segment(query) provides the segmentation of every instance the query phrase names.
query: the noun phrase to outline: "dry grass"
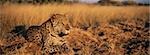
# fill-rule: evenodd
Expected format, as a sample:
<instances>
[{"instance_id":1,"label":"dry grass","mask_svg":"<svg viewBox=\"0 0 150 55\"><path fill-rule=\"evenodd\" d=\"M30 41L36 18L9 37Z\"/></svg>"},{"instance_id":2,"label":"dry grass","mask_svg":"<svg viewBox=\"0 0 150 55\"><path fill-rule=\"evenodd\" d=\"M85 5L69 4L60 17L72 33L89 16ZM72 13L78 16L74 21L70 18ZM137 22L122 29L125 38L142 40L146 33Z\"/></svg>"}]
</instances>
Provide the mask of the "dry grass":
<instances>
[{"instance_id":1,"label":"dry grass","mask_svg":"<svg viewBox=\"0 0 150 55\"><path fill-rule=\"evenodd\" d=\"M106 6L91 5L79 4L72 4L68 5L62 4L56 4L38 5L25 5L21 4L21 5L14 4L8 5L1 5L0 8L0 36L1 42L0 40L0 45L2 45L3 37L5 37L7 32L9 32L14 27L18 25L26 25L28 27L32 25L38 25L47 20L50 15L55 13L66 14L70 20L71 25L74 27L80 28L91 27L95 27L97 24L103 26L104 30L102 29L99 30L102 30L107 32L111 32L112 31L106 28L105 30L105 24L111 23L111 20L114 24L114 22L118 22L118 20L116 19L122 20L120 21L121 23L123 18L124 19L133 20L137 18L140 18L146 20L148 17L149 19L149 13L150 15L149 9L148 7L140 6ZM118 50L116 46L115 46L117 39L109 39L108 43L109 42L111 42L113 43L109 43L112 45L110 45L112 49L112 50L116 48L117 50L113 51L117 54L118 54L117 51ZM97 31L93 30L89 30L89 32L96 34L98 30L100 29L96 28ZM93 38L88 35L91 35L87 33L86 35L91 38ZM128 33L123 33L123 35L128 35ZM107 33L108 35L106 36L111 36L111 34ZM87 38L88 40L88 38L83 35L83 36L83 38ZM120 42L123 38L119 38ZM73 36L74 37L68 37L72 39L75 37ZM126 38L128 39L129 38L128 37L123 37ZM112 30L113 33L115 30ZM79 41L83 41L81 40L76 40ZM130 36L129 39L132 39L131 38ZM101 40L97 40L95 41L99 41ZM74 35L76 34L71 34ZM78 35L81 36L82 36L82 35ZM82 39L82 38L78 38L81 39ZM93 39L95 40L94 37ZM115 29L117 30L119 29ZM111 38L113 38L112 36ZM68 40L70 40L69 38ZM101 42L103 42L102 40ZM100 42L99 44L101 44ZM82 50L84 50L83 48ZM113 42L112 41L115 41Z\"/></svg>"},{"instance_id":2,"label":"dry grass","mask_svg":"<svg viewBox=\"0 0 150 55\"><path fill-rule=\"evenodd\" d=\"M71 24L74 26L80 25L78 24L80 23L91 23L91 24L96 21L98 22L102 22L107 20L109 19L120 18L118 17L123 18L129 18L131 19L137 17L146 17L145 14L149 14L149 10L148 7L144 7L140 6L142 7L134 6L136 7L128 6L123 7L109 6L101 6L89 5L77 4L67 5L61 4L63 5L53 4L54 5L48 4L50 5L8 5L0 6L1 10L0 8L0 15L1 23L0 21L1 27L1 35L5 35L2 33L4 33L9 30L13 27L17 25L28 25L26 26L34 25L38 25L44 21L48 19L47 18L51 15L49 14L58 13L63 13L69 15L71 20Z\"/></svg>"}]
</instances>

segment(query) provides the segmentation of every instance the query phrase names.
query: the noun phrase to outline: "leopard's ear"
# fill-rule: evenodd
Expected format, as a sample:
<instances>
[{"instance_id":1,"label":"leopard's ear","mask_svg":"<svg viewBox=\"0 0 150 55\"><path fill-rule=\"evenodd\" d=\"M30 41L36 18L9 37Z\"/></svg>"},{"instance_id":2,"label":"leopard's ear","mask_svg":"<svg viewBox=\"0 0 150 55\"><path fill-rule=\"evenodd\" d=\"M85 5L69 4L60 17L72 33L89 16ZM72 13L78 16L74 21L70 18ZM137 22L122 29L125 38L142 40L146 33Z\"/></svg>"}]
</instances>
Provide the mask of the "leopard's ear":
<instances>
[{"instance_id":1,"label":"leopard's ear","mask_svg":"<svg viewBox=\"0 0 150 55\"><path fill-rule=\"evenodd\" d=\"M69 17L69 13L65 13L63 14L65 17Z\"/></svg>"},{"instance_id":2,"label":"leopard's ear","mask_svg":"<svg viewBox=\"0 0 150 55\"><path fill-rule=\"evenodd\" d=\"M51 19L56 19L57 17L56 18L57 15L56 14L52 14Z\"/></svg>"},{"instance_id":3,"label":"leopard's ear","mask_svg":"<svg viewBox=\"0 0 150 55\"><path fill-rule=\"evenodd\" d=\"M53 16L53 14L49 14L48 16L48 20L51 20Z\"/></svg>"},{"instance_id":4,"label":"leopard's ear","mask_svg":"<svg viewBox=\"0 0 150 55\"><path fill-rule=\"evenodd\" d=\"M57 19L65 15L61 14L54 14L50 17L53 19Z\"/></svg>"}]
</instances>

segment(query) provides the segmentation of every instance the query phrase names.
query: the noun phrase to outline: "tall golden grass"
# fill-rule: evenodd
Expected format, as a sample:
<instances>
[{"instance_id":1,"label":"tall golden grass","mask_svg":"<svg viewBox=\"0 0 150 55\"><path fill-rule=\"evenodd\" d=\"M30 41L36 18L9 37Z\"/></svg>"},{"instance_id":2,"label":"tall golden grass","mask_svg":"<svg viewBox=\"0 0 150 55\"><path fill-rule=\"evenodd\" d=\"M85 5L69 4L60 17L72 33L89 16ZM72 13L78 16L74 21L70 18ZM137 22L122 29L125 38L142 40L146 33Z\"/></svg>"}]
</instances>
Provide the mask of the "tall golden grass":
<instances>
[{"instance_id":1,"label":"tall golden grass","mask_svg":"<svg viewBox=\"0 0 150 55\"><path fill-rule=\"evenodd\" d=\"M93 24L95 22L104 23L109 21L107 20L118 18L128 18L130 19L139 17L140 18L145 18L149 16L147 16L150 12L148 7L140 6L105 6L93 5L77 4L72 4L68 5L64 4L49 4L41 5L37 5L19 4L21 5L15 4L11 4L7 5L0 5L0 36L1 38L5 36L6 35L5 33L11 30L14 26L19 25L25 25L29 26L34 25L38 25L47 20L50 15L53 14L57 13L64 14L68 15L70 22L72 26L76 27L80 24L88 24L86 25Z\"/></svg>"}]
</instances>

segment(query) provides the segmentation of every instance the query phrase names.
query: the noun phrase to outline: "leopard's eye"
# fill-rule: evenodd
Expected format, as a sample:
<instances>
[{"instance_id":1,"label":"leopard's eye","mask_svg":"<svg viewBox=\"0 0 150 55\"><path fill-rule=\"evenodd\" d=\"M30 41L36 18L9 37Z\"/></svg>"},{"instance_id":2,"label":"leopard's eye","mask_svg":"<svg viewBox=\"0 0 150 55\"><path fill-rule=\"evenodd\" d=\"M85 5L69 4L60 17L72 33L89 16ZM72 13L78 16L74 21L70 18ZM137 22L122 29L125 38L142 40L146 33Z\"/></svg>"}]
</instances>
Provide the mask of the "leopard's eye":
<instances>
[{"instance_id":1,"label":"leopard's eye","mask_svg":"<svg viewBox=\"0 0 150 55\"><path fill-rule=\"evenodd\" d=\"M38 37L37 35L36 37Z\"/></svg>"}]
</instances>

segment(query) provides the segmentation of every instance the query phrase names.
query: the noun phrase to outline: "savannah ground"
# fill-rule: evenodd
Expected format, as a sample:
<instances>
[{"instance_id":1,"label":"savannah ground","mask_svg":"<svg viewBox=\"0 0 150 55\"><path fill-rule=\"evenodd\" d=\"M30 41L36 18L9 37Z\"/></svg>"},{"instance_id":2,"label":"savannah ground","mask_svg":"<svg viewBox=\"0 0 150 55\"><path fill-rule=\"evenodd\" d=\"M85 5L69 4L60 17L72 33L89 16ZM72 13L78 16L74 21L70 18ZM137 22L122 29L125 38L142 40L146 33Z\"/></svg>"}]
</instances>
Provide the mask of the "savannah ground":
<instances>
[{"instance_id":1,"label":"savannah ground","mask_svg":"<svg viewBox=\"0 0 150 55\"><path fill-rule=\"evenodd\" d=\"M96 55L123 55L127 54L140 55L149 55L148 50L149 52L149 23L150 25L149 17L150 13L149 8L148 6L102 6L98 5L78 4L45 4L41 5L21 4L6 4L4 5L0 5L0 44L1 46L5 45L7 38L4 38L8 36L7 34L16 26L23 25L25 25L26 30L29 26L35 25L39 25L48 19L48 17L52 15L53 14L58 14L56 13L62 14L66 14L70 22L70 23L74 30L68 35L69 37L65 39L68 41L70 47L77 49L79 54L88 55L88 54L91 55L91 54ZM23 50L25 49L20 48L22 49L16 49L18 54L25 54ZM18 50L22 50L23 51L20 51Z\"/></svg>"}]
</instances>

